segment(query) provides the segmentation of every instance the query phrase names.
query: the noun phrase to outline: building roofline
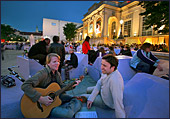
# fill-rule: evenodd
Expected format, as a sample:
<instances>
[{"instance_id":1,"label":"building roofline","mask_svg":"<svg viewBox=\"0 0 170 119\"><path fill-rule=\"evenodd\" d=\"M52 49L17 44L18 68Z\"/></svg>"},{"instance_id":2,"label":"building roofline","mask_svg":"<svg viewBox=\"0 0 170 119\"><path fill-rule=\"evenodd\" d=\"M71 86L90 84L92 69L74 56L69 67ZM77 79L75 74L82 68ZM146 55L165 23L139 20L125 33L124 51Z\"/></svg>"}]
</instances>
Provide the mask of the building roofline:
<instances>
[{"instance_id":1,"label":"building roofline","mask_svg":"<svg viewBox=\"0 0 170 119\"><path fill-rule=\"evenodd\" d=\"M75 23L81 24L83 23L73 22L69 21L59 20L48 18L42 18L45 19L51 20L62 21L66 22Z\"/></svg>"},{"instance_id":2,"label":"building roofline","mask_svg":"<svg viewBox=\"0 0 170 119\"><path fill-rule=\"evenodd\" d=\"M97 9L104 4L110 5L116 7L121 8L135 1L126 1L122 2L114 1L100 1L99 3L95 3L89 8L87 13L83 15L85 17L83 19L90 14L95 10Z\"/></svg>"}]
</instances>

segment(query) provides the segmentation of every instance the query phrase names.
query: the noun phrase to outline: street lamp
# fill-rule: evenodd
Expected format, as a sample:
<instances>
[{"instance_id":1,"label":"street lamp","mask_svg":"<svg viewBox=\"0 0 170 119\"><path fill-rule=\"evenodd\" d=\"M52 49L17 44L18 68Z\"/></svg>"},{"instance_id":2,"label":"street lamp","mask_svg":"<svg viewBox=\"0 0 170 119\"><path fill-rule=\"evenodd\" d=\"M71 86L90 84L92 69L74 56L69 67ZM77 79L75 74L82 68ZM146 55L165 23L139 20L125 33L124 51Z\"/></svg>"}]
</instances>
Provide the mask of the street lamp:
<instances>
[{"instance_id":1,"label":"street lamp","mask_svg":"<svg viewBox=\"0 0 170 119\"><path fill-rule=\"evenodd\" d=\"M122 19L120 20L121 28L120 34L118 38L119 39L124 39L124 38L122 34L122 28L123 20Z\"/></svg>"},{"instance_id":2,"label":"street lamp","mask_svg":"<svg viewBox=\"0 0 170 119\"><path fill-rule=\"evenodd\" d=\"M80 42L82 39L82 32L80 32Z\"/></svg>"}]
</instances>

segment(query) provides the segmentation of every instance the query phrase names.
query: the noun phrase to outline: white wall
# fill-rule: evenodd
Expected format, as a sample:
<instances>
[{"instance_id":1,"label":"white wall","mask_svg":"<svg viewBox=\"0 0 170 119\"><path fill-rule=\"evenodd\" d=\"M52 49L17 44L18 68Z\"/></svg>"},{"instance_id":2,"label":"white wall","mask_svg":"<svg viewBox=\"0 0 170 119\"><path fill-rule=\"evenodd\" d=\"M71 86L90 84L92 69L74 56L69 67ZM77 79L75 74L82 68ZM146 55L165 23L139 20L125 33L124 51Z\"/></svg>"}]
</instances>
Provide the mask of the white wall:
<instances>
[{"instance_id":1,"label":"white wall","mask_svg":"<svg viewBox=\"0 0 170 119\"><path fill-rule=\"evenodd\" d=\"M51 44L53 42L52 39L54 35L56 35L60 37L60 41L63 40L65 40L65 36L63 32L63 27L66 25L64 24L71 23L77 24L77 26L83 25L80 23L71 22L58 20L51 19L43 18L43 37L47 36L50 37L51 41Z\"/></svg>"}]
</instances>

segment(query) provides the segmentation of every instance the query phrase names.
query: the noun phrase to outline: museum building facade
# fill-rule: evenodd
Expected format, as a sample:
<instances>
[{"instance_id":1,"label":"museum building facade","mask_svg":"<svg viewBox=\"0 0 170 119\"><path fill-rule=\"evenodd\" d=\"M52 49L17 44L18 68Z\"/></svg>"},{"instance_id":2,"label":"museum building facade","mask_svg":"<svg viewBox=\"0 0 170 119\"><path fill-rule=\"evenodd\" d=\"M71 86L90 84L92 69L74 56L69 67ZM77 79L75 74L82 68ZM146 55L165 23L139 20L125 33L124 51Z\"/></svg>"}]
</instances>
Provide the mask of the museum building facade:
<instances>
[{"instance_id":1,"label":"museum building facade","mask_svg":"<svg viewBox=\"0 0 170 119\"><path fill-rule=\"evenodd\" d=\"M124 45L126 43L130 44L134 43L141 44L148 42L152 44L166 44L169 48L169 34L160 34L153 30L153 27L150 28L146 30L145 28L146 26L144 25L145 17L140 15L138 15L146 10L139 5L139 1L127 1L123 2L113 1L101 1L101 2L93 4L88 10L88 12L83 16L85 17L81 20L83 21L83 25L77 29L77 34L75 40L76 42L83 41L86 37L87 35L91 37L90 44L99 44L97 43L103 44L118 43L118 45L121 41Z\"/></svg>"}]
</instances>

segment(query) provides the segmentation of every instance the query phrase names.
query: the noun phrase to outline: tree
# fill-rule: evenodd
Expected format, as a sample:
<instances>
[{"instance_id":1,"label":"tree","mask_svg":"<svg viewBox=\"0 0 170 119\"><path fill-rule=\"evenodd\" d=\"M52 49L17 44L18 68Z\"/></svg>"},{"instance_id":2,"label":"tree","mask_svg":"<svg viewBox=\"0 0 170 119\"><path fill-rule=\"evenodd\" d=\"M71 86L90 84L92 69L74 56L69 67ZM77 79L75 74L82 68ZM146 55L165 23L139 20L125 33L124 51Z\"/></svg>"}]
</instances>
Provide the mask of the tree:
<instances>
[{"instance_id":1,"label":"tree","mask_svg":"<svg viewBox=\"0 0 170 119\"><path fill-rule=\"evenodd\" d=\"M146 19L144 23L145 26L146 24L146 29L148 29L152 27L153 25L153 29L159 33L161 33L165 34L169 33L169 1L141 1L140 0L139 5L142 5L140 6L146 9L146 11L142 13L139 14L146 17ZM161 27L164 26L163 29L160 29L160 27Z\"/></svg>"},{"instance_id":2,"label":"tree","mask_svg":"<svg viewBox=\"0 0 170 119\"><path fill-rule=\"evenodd\" d=\"M72 41L73 38L75 38L77 32L76 31L76 24L70 23L68 23L66 24L65 25L63 28L65 37L66 35L66 40L71 41Z\"/></svg>"},{"instance_id":3,"label":"tree","mask_svg":"<svg viewBox=\"0 0 170 119\"><path fill-rule=\"evenodd\" d=\"M10 27L12 26L9 25L1 24L1 39L5 39L6 41L9 40L10 40L10 35L14 34L14 29Z\"/></svg>"}]
</instances>

